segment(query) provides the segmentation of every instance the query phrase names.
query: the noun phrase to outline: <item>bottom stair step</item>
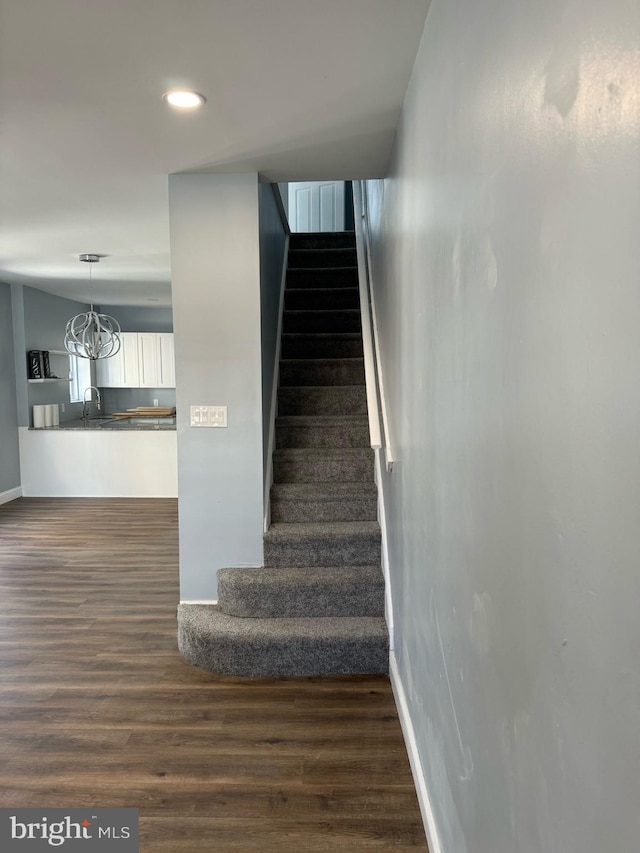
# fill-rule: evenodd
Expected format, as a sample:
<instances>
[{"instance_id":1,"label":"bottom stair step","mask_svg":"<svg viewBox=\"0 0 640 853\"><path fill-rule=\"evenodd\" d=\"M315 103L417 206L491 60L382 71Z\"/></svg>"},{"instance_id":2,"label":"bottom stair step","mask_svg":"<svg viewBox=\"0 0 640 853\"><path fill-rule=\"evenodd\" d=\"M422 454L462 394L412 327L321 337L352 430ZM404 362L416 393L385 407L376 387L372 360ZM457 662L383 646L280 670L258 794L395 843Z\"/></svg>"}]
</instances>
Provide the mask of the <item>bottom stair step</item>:
<instances>
[{"instance_id":1,"label":"bottom stair step","mask_svg":"<svg viewBox=\"0 0 640 853\"><path fill-rule=\"evenodd\" d=\"M384 616L384 580L380 566L353 566L349 567L262 568L223 568L218 571L218 606L225 614L240 617L263 618L374 616Z\"/></svg>"},{"instance_id":2,"label":"bottom stair step","mask_svg":"<svg viewBox=\"0 0 640 853\"><path fill-rule=\"evenodd\" d=\"M381 617L353 617L278 619L239 618L225 614L215 605L194 605L180 604L178 610L178 645L183 656L190 663L220 674L250 677L299 676L342 674L371 674L388 672L388 636L385 620Z\"/></svg>"}]
</instances>

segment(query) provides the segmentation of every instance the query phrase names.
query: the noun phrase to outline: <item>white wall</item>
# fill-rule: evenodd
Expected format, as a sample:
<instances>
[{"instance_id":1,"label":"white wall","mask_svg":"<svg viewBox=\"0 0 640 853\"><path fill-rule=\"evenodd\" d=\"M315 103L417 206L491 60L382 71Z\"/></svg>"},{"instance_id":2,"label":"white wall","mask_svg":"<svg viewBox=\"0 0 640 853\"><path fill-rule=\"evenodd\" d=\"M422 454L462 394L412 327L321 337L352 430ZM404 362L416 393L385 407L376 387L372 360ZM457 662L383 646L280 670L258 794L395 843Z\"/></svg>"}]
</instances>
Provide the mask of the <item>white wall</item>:
<instances>
[{"instance_id":1,"label":"white wall","mask_svg":"<svg viewBox=\"0 0 640 853\"><path fill-rule=\"evenodd\" d=\"M216 569L238 565L262 565L263 490L260 289L257 174L229 175L170 175L169 181L173 309L176 360L180 569L181 600L209 600L217 598ZM189 427L190 405L228 405L228 429Z\"/></svg>"},{"instance_id":2,"label":"white wall","mask_svg":"<svg viewBox=\"0 0 640 853\"><path fill-rule=\"evenodd\" d=\"M384 482L390 521L397 660L444 853L594 853L637 850L640 824L638 776L640 765L640 523L640 250L640 6L636 0L525 0L433 0L403 113L389 180L369 183L375 239L374 280L393 433L399 462Z\"/></svg>"}]
</instances>

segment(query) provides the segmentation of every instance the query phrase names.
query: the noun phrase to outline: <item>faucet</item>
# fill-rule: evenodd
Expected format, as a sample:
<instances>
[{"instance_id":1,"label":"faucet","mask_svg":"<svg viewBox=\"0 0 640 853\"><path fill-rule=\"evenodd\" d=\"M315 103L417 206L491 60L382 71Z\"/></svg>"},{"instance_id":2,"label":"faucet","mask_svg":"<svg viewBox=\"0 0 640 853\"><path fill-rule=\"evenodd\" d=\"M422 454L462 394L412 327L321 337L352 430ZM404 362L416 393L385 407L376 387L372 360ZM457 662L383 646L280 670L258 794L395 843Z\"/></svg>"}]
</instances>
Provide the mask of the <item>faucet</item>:
<instances>
[{"instance_id":1,"label":"faucet","mask_svg":"<svg viewBox=\"0 0 640 853\"><path fill-rule=\"evenodd\" d=\"M97 411L101 411L101 397L99 389L95 386L88 386L85 390L83 396L83 405L82 420L86 421L88 417L88 403L91 399L91 391L95 389L96 395L96 403ZM89 401L87 401L87 390L89 393Z\"/></svg>"}]
</instances>

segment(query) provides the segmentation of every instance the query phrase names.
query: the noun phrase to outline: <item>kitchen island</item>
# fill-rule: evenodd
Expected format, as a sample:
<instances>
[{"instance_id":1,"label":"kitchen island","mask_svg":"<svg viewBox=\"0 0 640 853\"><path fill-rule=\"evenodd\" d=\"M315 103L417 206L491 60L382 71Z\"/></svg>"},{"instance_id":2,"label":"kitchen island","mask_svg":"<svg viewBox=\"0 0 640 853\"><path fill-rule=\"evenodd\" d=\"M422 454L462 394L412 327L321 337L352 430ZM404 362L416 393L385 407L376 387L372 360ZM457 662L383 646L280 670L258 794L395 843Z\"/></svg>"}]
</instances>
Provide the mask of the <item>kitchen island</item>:
<instances>
[{"instance_id":1,"label":"kitchen island","mask_svg":"<svg viewBox=\"0 0 640 853\"><path fill-rule=\"evenodd\" d=\"M114 418L106 416L66 421L57 426L36 429L24 427L19 428L20 456L23 497L177 497L177 442L175 418Z\"/></svg>"}]
</instances>

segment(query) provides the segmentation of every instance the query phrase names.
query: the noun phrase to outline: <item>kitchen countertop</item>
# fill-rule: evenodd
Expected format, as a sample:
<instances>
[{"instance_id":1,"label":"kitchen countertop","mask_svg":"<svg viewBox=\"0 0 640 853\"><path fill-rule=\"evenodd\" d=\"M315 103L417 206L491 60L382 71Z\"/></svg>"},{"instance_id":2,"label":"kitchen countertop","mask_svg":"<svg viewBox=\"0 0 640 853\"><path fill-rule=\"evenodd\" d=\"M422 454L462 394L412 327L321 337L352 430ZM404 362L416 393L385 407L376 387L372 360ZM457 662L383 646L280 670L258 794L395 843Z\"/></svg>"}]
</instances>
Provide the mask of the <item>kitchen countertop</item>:
<instances>
[{"instance_id":1,"label":"kitchen countertop","mask_svg":"<svg viewBox=\"0 0 640 853\"><path fill-rule=\"evenodd\" d=\"M33 431L97 430L138 431L163 430L176 430L176 417L114 418L106 414L104 417L91 417L86 420L78 419L61 422L59 426L45 427L36 429L32 427L28 428Z\"/></svg>"}]
</instances>

